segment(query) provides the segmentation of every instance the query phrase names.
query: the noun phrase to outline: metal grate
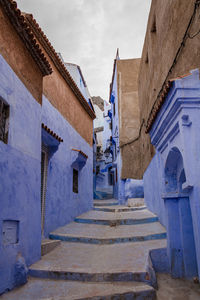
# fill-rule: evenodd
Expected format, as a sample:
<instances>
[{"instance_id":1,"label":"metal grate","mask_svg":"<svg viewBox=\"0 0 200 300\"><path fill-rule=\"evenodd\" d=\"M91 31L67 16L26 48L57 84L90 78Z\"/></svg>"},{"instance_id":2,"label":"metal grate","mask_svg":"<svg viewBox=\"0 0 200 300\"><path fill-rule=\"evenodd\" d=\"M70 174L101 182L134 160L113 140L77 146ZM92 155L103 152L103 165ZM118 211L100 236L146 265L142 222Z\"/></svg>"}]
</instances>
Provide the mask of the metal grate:
<instances>
[{"instance_id":1,"label":"metal grate","mask_svg":"<svg viewBox=\"0 0 200 300\"><path fill-rule=\"evenodd\" d=\"M8 141L8 128L9 112L9 107L0 97L0 140L7 144Z\"/></svg>"}]
</instances>

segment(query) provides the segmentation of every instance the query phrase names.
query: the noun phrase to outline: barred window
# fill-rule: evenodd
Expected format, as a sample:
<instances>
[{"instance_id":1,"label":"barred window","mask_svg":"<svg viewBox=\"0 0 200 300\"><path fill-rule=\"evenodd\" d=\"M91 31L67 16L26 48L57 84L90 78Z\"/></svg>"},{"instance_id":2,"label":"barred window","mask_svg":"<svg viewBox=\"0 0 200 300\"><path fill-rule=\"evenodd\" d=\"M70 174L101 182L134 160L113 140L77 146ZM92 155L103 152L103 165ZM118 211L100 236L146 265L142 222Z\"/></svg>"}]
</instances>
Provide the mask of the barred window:
<instances>
[{"instance_id":1,"label":"barred window","mask_svg":"<svg viewBox=\"0 0 200 300\"><path fill-rule=\"evenodd\" d=\"M9 105L7 105L0 97L0 140L7 144L8 140L8 132L9 110Z\"/></svg>"}]
</instances>

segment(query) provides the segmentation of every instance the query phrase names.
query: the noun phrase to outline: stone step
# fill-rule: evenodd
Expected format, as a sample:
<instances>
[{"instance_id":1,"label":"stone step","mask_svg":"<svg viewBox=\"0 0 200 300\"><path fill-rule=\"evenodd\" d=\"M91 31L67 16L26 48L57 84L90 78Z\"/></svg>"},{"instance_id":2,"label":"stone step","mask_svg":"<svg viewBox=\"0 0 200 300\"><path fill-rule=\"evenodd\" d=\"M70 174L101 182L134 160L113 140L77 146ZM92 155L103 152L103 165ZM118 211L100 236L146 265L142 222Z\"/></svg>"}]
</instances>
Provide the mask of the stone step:
<instances>
[{"instance_id":1,"label":"stone step","mask_svg":"<svg viewBox=\"0 0 200 300\"><path fill-rule=\"evenodd\" d=\"M29 278L28 283L24 286L16 289L10 292L3 295L2 300L43 300L79 300L83 299L102 300L137 299L135 300L147 299L152 300L156 299L156 294L154 289L150 286L140 282L122 283L118 282L114 283L96 283L80 282L60 280L39 279L35 278Z\"/></svg>"},{"instance_id":2,"label":"stone step","mask_svg":"<svg viewBox=\"0 0 200 300\"><path fill-rule=\"evenodd\" d=\"M147 207L145 206L135 207L131 207L119 205L115 205L114 207L114 205L111 207L104 206L98 207L94 207L93 209L98 211L111 212L122 212L135 211L144 210L142 209L147 209Z\"/></svg>"},{"instance_id":3,"label":"stone step","mask_svg":"<svg viewBox=\"0 0 200 300\"><path fill-rule=\"evenodd\" d=\"M166 248L166 240L152 240L150 241L112 245L98 245L61 242L61 245L46 255L42 257L40 261L32 265L29 270L30 276L43 278L68 280L90 282L108 282L123 281L127 282L131 281L144 282L149 285L156 286L156 279L155 274L149 261L149 250L152 249Z\"/></svg>"},{"instance_id":4,"label":"stone step","mask_svg":"<svg viewBox=\"0 0 200 300\"><path fill-rule=\"evenodd\" d=\"M118 205L118 201L114 199L109 199L107 200L94 200L93 203L95 207L98 206L111 206L115 205L114 206Z\"/></svg>"},{"instance_id":5,"label":"stone step","mask_svg":"<svg viewBox=\"0 0 200 300\"><path fill-rule=\"evenodd\" d=\"M106 225L111 226L126 225L130 225L143 224L156 222L158 221L158 217L146 209L140 211L122 212L105 212L97 211L93 210L83 214L76 218L75 219L74 221L80 223L91 224Z\"/></svg>"},{"instance_id":6,"label":"stone step","mask_svg":"<svg viewBox=\"0 0 200 300\"><path fill-rule=\"evenodd\" d=\"M41 254L42 256L48 253L58 246L60 243L60 239L56 240L57 239L51 240L53 239L44 239L43 241L42 239L41 248Z\"/></svg>"},{"instance_id":7,"label":"stone step","mask_svg":"<svg viewBox=\"0 0 200 300\"><path fill-rule=\"evenodd\" d=\"M144 198L129 198L127 202L128 206L132 207L136 207L143 206L145 205Z\"/></svg>"},{"instance_id":8,"label":"stone step","mask_svg":"<svg viewBox=\"0 0 200 300\"><path fill-rule=\"evenodd\" d=\"M124 226L119 226L113 227L101 225L85 224L73 222L65 226L59 228L50 234L49 237L53 239L70 242L75 242L93 244L115 244L120 243L135 242L151 240L158 239L166 239L166 231L164 227L158 222L152 223L150 227L149 224L145 224Z\"/></svg>"}]
</instances>

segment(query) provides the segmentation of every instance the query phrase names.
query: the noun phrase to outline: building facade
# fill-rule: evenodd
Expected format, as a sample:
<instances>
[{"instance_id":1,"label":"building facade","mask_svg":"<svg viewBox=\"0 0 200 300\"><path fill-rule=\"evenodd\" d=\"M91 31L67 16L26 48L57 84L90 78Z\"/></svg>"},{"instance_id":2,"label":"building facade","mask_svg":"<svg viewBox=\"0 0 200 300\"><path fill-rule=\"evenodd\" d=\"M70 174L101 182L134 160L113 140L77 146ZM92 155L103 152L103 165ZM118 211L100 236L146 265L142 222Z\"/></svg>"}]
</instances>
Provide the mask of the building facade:
<instances>
[{"instance_id":1,"label":"building facade","mask_svg":"<svg viewBox=\"0 0 200 300\"><path fill-rule=\"evenodd\" d=\"M173 277L182 277L191 278L196 276L200 277L200 191L198 178L200 174L199 153L199 126L198 122L199 116L200 87L199 74L199 50L200 44L199 25L200 1L159 1L153 0L151 7L141 62L139 77L139 90L140 120L144 120L141 124L141 134L135 145L135 149L141 156L141 170L135 168L134 172L140 177L144 171L144 192L146 205L156 214L167 229L167 253L170 271Z\"/></svg>"},{"instance_id":2,"label":"building facade","mask_svg":"<svg viewBox=\"0 0 200 300\"><path fill-rule=\"evenodd\" d=\"M41 242L43 238L48 236L51 231L73 220L74 217L92 208L93 202L92 179L93 157L93 120L95 116L94 111L55 51L32 16L23 14L18 10L15 2L10 0L0 0L0 7L0 101L0 197L1 201L0 220L0 294L27 281L28 266L41 258Z\"/></svg>"},{"instance_id":3,"label":"building facade","mask_svg":"<svg viewBox=\"0 0 200 300\"><path fill-rule=\"evenodd\" d=\"M111 120L109 116L110 110L110 104L104 100L100 97L92 97L93 102L95 111L97 117L94 121L94 131L96 138L97 143L96 146L96 159L95 166L96 174L95 179L96 181L95 186L94 197L98 199L105 198L113 198L113 174L111 170L112 168L112 156L110 152L110 148L111 140L110 141L111 133Z\"/></svg>"},{"instance_id":4,"label":"building facade","mask_svg":"<svg viewBox=\"0 0 200 300\"><path fill-rule=\"evenodd\" d=\"M114 197L119 200L120 203L124 203L127 197L135 198L138 197L143 197L142 181L135 181L133 170L133 164L138 163L138 154L134 156L132 149L132 144L138 136L140 120L138 97L138 75L140 63L140 59L120 59L118 51L117 50L116 58L114 62L112 81L110 87L111 118L112 130L112 152L113 160L112 164ZM128 183L126 189L126 182Z\"/></svg>"}]
</instances>

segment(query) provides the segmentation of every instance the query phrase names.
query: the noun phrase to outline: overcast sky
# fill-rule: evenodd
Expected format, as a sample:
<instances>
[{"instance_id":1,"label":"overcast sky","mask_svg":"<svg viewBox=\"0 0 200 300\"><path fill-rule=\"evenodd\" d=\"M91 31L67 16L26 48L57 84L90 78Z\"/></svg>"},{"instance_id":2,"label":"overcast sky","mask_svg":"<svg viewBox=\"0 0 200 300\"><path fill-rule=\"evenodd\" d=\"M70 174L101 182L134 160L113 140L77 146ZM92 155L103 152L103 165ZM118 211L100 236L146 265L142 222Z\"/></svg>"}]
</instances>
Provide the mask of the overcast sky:
<instances>
[{"instance_id":1,"label":"overcast sky","mask_svg":"<svg viewBox=\"0 0 200 300\"><path fill-rule=\"evenodd\" d=\"M88 86L91 96L100 96L108 101L109 89L109 85L111 81L113 66L113 61L115 57L117 48L119 48L120 59L141 57L142 50L150 6L151 0L17 0L18 6L21 10L28 13L32 13L42 29L47 36L57 52L61 52L65 62L70 62L80 65L83 74Z\"/></svg>"}]
</instances>

